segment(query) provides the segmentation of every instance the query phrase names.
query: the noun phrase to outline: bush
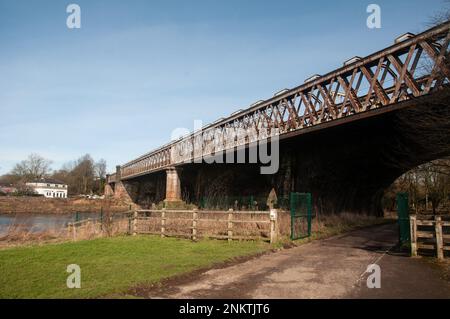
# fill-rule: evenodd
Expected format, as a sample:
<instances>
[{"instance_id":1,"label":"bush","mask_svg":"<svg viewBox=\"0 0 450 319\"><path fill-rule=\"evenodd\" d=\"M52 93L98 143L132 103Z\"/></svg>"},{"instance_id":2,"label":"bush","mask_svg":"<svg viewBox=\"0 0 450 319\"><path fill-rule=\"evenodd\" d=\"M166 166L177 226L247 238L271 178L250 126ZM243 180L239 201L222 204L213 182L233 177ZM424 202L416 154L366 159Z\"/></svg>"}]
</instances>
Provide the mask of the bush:
<instances>
[{"instance_id":1,"label":"bush","mask_svg":"<svg viewBox=\"0 0 450 319\"><path fill-rule=\"evenodd\" d=\"M24 196L34 196L38 195L32 188L26 187L21 187L17 189L18 190L11 195L21 197Z\"/></svg>"}]
</instances>

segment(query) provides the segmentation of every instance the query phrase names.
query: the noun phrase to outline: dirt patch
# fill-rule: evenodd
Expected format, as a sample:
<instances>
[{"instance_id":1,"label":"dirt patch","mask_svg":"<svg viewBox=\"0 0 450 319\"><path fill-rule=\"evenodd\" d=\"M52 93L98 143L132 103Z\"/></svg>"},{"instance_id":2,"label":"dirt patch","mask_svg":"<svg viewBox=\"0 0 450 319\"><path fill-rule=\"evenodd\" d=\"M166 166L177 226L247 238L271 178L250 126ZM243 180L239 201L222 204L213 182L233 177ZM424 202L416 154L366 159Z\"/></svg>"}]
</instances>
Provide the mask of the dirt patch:
<instances>
[{"instance_id":1,"label":"dirt patch","mask_svg":"<svg viewBox=\"0 0 450 319\"><path fill-rule=\"evenodd\" d=\"M168 278L154 284L144 284L135 286L129 289L124 295L130 295L143 298L151 298L151 296L167 296L177 292L177 286L186 284L192 281L192 278L196 278L213 269L218 270L233 266L265 256L280 250L281 249L272 249L259 253L248 256L236 257L226 261L214 264L208 267L205 267L186 273Z\"/></svg>"},{"instance_id":2,"label":"dirt patch","mask_svg":"<svg viewBox=\"0 0 450 319\"><path fill-rule=\"evenodd\" d=\"M422 258L423 261L429 264L441 273L441 279L445 281L450 284L450 260L448 259L442 260L444 261L439 261L435 258Z\"/></svg>"}]
</instances>

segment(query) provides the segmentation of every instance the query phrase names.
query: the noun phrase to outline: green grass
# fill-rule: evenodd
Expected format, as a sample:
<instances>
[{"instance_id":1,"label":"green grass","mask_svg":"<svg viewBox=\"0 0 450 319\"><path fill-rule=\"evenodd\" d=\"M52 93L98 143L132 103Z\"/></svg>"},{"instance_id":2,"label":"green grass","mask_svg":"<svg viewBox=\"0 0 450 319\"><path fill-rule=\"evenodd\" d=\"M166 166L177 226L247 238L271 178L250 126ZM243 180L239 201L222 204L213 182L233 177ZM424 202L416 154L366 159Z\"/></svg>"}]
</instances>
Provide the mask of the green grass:
<instances>
[{"instance_id":1,"label":"green grass","mask_svg":"<svg viewBox=\"0 0 450 319\"><path fill-rule=\"evenodd\" d=\"M225 241L204 240L196 243L186 240L181 240L170 238L163 239L152 236L140 236L136 237L120 237L68 243L0 250L0 298L92 298L122 293L132 286L139 284L152 284L168 277L188 272L228 260L234 257L256 254L269 248L268 244L257 242L235 242L229 243ZM67 289L66 280L69 275L66 271L68 264L78 264L81 268L81 289Z\"/></svg>"}]
</instances>

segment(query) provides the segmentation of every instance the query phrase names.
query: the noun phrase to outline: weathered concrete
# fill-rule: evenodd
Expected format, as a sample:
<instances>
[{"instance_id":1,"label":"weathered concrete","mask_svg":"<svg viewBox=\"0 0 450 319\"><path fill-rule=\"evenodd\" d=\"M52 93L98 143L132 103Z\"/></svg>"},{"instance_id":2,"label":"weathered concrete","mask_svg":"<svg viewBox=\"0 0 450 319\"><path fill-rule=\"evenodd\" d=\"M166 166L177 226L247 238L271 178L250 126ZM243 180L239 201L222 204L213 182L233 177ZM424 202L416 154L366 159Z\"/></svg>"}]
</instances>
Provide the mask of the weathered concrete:
<instances>
[{"instance_id":1,"label":"weathered concrete","mask_svg":"<svg viewBox=\"0 0 450 319\"><path fill-rule=\"evenodd\" d=\"M114 195L114 190L112 185L108 184L105 185L104 196L107 197L113 197Z\"/></svg>"},{"instance_id":2,"label":"weathered concrete","mask_svg":"<svg viewBox=\"0 0 450 319\"><path fill-rule=\"evenodd\" d=\"M173 167L166 170L167 177L166 178L166 196L165 201L168 202L178 202L182 201L181 192L181 184L179 175L180 169L178 169Z\"/></svg>"},{"instance_id":3,"label":"weathered concrete","mask_svg":"<svg viewBox=\"0 0 450 319\"><path fill-rule=\"evenodd\" d=\"M441 271L423 260L410 258L396 251L397 236L396 225L386 225L357 231L329 239L315 242L307 245L262 256L243 263L219 269L209 270L196 277L168 284L160 288L140 289L140 295L151 298L222 298L237 299L258 298L269 299L284 298L288 299L335 298L450 298L450 283L441 278ZM365 273L367 266L374 263L381 266L381 289L368 289L366 283L367 277Z\"/></svg>"},{"instance_id":4,"label":"weathered concrete","mask_svg":"<svg viewBox=\"0 0 450 319\"><path fill-rule=\"evenodd\" d=\"M117 182L116 181L114 188L114 198L122 201L127 202L134 203L134 202L127 189L126 185L121 181Z\"/></svg>"}]
</instances>

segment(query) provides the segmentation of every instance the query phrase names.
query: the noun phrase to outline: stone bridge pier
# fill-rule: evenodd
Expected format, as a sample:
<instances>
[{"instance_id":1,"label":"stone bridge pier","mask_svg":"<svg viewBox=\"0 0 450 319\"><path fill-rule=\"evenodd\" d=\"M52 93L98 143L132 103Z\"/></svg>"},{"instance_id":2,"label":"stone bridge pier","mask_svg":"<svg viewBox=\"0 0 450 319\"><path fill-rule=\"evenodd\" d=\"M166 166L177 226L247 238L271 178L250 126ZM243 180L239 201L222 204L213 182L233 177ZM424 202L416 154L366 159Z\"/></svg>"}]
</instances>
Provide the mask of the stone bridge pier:
<instances>
[{"instance_id":1,"label":"stone bridge pier","mask_svg":"<svg viewBox=\"0 0 450 319\"><path fill-rule=\"evenodd\" d=\"M169 208L183 208L185 204L182 198L181 177L182 168L170 167L163 171L129 180L121 178L121 166L117 166L115 182L105 186L105 196L110 197L129 203L139 204L145 208L150 208L152 204L164 203L164 207Z\"/></svg>"},{"instance_id":2,"label":"stone bridge pier","mask_svg":"<svg viewBox=\"0 0 450 319\"><path fill-rule=\"evenodd\" d=\"M184 203L182 199L181 186L181 182L180 178L181 168L171 167L165 170L166 176L166 194L164 202L166 208L172 208L182 207Z\"/></svg>"}]
</instances>

